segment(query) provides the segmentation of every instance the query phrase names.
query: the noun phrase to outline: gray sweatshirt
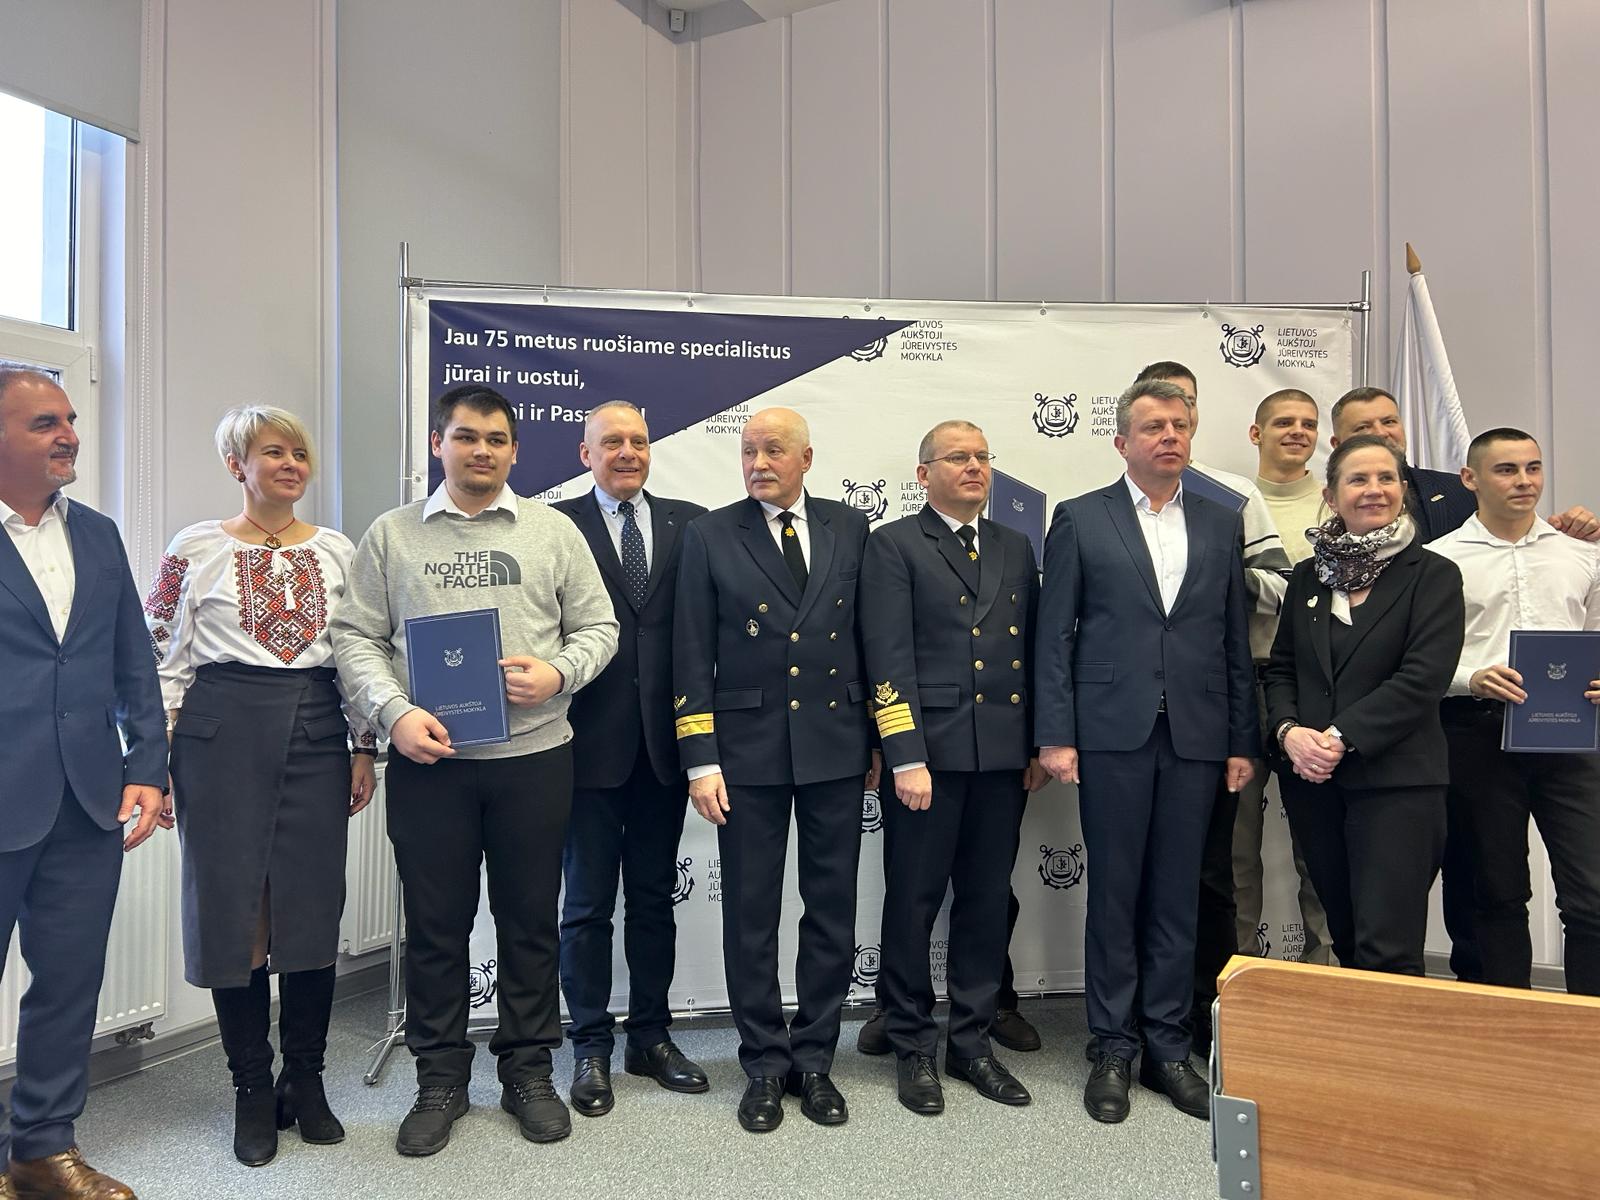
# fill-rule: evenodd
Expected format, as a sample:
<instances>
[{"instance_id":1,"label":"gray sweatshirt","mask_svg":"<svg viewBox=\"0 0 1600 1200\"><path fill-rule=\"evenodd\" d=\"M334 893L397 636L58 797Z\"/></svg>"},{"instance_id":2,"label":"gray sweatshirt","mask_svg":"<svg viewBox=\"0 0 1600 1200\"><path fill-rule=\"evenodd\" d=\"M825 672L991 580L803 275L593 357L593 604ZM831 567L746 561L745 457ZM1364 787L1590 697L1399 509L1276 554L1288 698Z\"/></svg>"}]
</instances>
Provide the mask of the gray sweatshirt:
<instances>
[{"instance_id":1,"label":"gray sweatshirt","mask_svg":"<svg viewBox=\"0 0 1600 1200\"><path fill-rule=\"evenodd\" d=\"M502 758L532 753L563 745L572 735L566 716L571 694L593 680L616 653L619 624L594 558L576 525L562 513L504 490L496 503L470 519L439 500L415 502L381 514L362 538L351 566L345 595L329 622L336 663L352 705L387 737L395 720L415 706L409 698L404 620L412 617L491 607L498 609L504 656L533 655L552 664L565 678L560 693L533 707L510 706L510 742L460 748L457 758Z\"/></svg>"}]
</instances>

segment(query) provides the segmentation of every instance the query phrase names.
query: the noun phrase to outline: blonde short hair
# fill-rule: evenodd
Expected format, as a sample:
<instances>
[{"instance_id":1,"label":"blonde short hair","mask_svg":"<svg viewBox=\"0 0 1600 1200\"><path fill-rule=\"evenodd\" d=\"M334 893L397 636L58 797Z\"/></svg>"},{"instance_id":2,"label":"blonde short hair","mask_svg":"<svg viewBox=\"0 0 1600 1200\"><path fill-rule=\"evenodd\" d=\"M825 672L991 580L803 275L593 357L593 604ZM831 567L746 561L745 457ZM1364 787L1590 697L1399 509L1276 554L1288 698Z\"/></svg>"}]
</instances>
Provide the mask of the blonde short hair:
<instances>
[{"instance_id":1,"label":"blonde short hair","mask_svg":"<svg viewBox=\"0 0 1600 1200\"><path fill-rule=\"evenodd\" d=\"M315 455L309 431L297 416L283 409L269 406L249 405L233 408L224 414L215 430L215 442L218 453L225 463L230 453L241 463L246 460L250 448L264 431L272 430L304 449L308 469L315 471Z\"/></svg>"}]
</instances>

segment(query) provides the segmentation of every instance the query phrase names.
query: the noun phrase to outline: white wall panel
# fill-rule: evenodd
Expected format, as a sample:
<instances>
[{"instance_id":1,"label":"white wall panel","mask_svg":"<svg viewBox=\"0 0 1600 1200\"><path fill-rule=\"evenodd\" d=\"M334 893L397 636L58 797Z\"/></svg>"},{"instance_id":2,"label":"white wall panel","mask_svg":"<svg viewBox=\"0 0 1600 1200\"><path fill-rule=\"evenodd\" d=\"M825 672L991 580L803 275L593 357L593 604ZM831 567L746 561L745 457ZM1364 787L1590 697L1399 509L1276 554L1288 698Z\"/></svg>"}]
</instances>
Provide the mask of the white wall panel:
<instances>
[{"instance_id":1,"label":"white wall panel","mask_svg":"<svg viewBox=\"0 0 1600 1200\"><path fill-rule=\"evenodd\" d=\"M1235 295L1233 93L1233 12L1215 0L1117 0L1114 9L1115 258L1116 286L1113 299L1124 302L1241 299Z\"/></svg>"},{"instance_id":2,"label":"white wall panel","mask_svg":"<svg viewBox=\"0 0 1600 1200\"><path fill-rule=\"evenodd\" d=\"M989 82L992 59L988 27L989 0L889 0L889 97L890 295L911 298L992 298L989 277L992 232L990 142L991 96Z\"/></svg>"},{"instance_id":3,"label":"white wall panel","mask_svg":"<svg viewBox=\"0 0 1600 1200\"><path fill-rule=\"evenodd\" d=\"M995 0L997 299L1105 300L1111 296L1112 282L1108 238L1100 236L1110 212L1108 91L1110 83L1110 3L1040 5L1034 0Z\"/></svg>"},{"instance_id":4,"label":"white wall panel","mask_svg":"<svg viewBox=\"0 0 1600 1200\"><path fill-rule=\"evenodd\" d=\"M740 293L783 293L786 289L788 196L786 123L787 53L785 21L748 25L700 41L699 163L700 285L706 291Z\"/></svg>"},{"instance_id":5,"label":"white wall panel","mask_svg":"<svg viewBox=\"0 0 1600 1200\"><path fill-rule=\"evenodd\" d=\"M1533 169L1528 4L1493 0L1408 0L1388 5L1391 263L1387 264L1391 296L1400 304L1404 295L1403 243L1412 241L1422 259L1470 426L1478 429L1502 422L1536 428L1539 405L1534 394L1535 370ZM1388 378L1388 364L1374 363L1375 381Z\"/></svg>"},{"instance_id":6,"label":"white wall panel","mask_svg":"<svg viewBox=\"0 0 1600 1200\"><path fill-rule=\"evenodd\" d=\"M884 32L885 0L841 0L791 16L792 114L792 291L798 295L880 296L884 294L887 213L883 95L885 59Z\"/></svg>"}]
</instances>

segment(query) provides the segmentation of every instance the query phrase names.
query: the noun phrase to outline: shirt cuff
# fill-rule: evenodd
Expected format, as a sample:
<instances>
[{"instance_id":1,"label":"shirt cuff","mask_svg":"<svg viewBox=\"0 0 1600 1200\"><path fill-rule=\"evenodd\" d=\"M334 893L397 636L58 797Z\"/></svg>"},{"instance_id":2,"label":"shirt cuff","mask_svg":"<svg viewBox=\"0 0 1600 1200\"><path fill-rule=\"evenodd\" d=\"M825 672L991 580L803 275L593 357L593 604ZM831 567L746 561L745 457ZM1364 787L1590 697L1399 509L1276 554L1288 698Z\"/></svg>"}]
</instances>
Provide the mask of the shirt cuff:
<instances>
[{"instance_id":1,"label":"shirt cuff","mask_svg":"<svg viewBox=\"0 0 1600 1200\"><path fill-rule=\"evenodd\" d=\"M910 770L926 767L926 761L918 761L899 765L892 768L893 774L897 775Z\"/></svg>"},{"instance_id":2,"label":"shirt cuff","mask_svg":"<svg viewBox=\"0 0 1600 1200\"><path fill-rule=\"evenodd\" d=\"M711 775L720 773L720 764L704 764L687 768L687 777L689 781L694 781Z\"/></svg>"}]
</instances>

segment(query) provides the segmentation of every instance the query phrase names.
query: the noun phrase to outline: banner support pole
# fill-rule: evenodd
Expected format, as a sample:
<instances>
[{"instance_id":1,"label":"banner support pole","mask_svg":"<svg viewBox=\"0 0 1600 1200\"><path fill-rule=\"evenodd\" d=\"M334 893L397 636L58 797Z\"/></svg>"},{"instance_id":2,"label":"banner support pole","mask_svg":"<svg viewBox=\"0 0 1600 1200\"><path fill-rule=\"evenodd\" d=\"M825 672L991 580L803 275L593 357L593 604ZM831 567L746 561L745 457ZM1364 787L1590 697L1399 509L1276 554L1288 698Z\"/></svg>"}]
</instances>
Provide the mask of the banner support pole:
<instances>
[{"instance_id":1,"label":"banner support pole","mask_svg":"<svg viewBox=\"0 0 1600 1200\"><path fill-rule=\"evenodd\" d=\"M1364 269L1361 276L1362 284L1362 297L1359 308L1361 315L1362 346L1361 367L1359 386L1368 386L1370 374L1371 283L1371 269Z\"/></svg>"}]
</instances>

